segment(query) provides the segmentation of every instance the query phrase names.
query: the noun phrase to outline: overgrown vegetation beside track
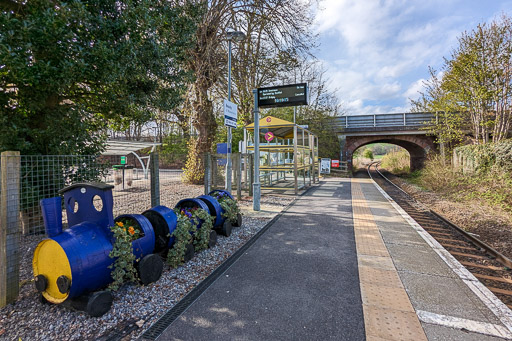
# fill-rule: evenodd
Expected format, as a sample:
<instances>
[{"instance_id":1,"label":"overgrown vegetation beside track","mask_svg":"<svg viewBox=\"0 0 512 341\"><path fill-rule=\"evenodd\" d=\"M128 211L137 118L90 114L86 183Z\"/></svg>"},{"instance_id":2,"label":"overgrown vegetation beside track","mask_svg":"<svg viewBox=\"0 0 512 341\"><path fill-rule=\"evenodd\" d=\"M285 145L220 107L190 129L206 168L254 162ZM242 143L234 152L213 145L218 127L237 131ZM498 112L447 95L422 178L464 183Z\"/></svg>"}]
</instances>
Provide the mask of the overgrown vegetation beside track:
<instances>
[{"instance_id":1,"label":"overgrown vegetation beside track","mask_svg":"<svg viewBox=\"0 0 512 341\"><path fill-rule=\"evenodd\" d=\"M412 173L408 178L414 183L426 189L434 191L449 199L457 201L477 200L494 207L498 207L508 213L512 213L512 140L507 140L500 143L490 143L482 145L470 145L458 148L456 152L462 153L474 159L476 166L473 172L463 172L462 168L453 167L450 163L443 162L440 156L434 155L430 156L423 169Z\"/></svg>"}]
</instances>

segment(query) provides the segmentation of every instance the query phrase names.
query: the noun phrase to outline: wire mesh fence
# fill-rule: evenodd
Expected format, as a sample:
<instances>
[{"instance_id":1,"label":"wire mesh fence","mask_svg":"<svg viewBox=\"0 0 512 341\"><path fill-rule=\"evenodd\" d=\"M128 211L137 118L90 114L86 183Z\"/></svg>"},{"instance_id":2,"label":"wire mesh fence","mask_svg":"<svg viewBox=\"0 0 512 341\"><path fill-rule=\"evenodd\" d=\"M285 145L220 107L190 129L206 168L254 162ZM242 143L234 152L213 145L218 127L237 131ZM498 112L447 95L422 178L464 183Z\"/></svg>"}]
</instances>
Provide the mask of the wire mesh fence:
<instances>
[{"instance_id":1,"label":"wire mesh fence","mask_svg":"<svg viewBox=\"0 0 512 341\"><path fill-rule=\"evenodd\" d=\"M73 184L83 182L103 182L113 186L114 215L141 213L150 208L156 203L172 208L182 199L193 198L213 189L225 189L226 167L226 154L209 154L205 168L205 184L197 185L185 184L182 180L183 171L174 163L169 163L167 159L160 160L157 153L151 155L148 163L144 168L137 164L112 165L112 160L100 156L54 155L20 155L16 152L4 152L0 158L1 178L0 194L2 199L2 210L0 232L0 298L0 307L15 300L18 295L19 283L27 282L32 279L32 259L34 251L39 242L46 237L44 222L39 203L41 199L59 196L62 189ZM247 154L233 153L232 158L232 194L240 197L242 191L251 191L252 176L249 172L251 159ZM63 209L63 229L68 228L66 213ZM93 201L91 205L98 204Z\"/></svg>"}]
</instances>

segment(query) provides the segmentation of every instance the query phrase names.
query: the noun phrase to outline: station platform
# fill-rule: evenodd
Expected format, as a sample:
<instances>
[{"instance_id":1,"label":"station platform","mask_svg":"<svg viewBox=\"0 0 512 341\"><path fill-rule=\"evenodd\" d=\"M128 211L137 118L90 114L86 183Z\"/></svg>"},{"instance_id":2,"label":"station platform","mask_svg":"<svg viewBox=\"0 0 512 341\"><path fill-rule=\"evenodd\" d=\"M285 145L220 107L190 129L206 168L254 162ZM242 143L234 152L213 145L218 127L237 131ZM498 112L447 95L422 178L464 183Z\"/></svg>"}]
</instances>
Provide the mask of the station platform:
<instances>
[{"instance_id":1,"label":"station platform","mask_svg":"<svg viewBox=\"0 0 512 341\"><path fill-rule=\"evenodd\" d=\"M370 179L328 178L310 189L279 215L260 237L182 313L161 333L157 340L448 340L480 341L512 339L512 312L484 287L388 197Z\"/></svg>"}]
</instances>

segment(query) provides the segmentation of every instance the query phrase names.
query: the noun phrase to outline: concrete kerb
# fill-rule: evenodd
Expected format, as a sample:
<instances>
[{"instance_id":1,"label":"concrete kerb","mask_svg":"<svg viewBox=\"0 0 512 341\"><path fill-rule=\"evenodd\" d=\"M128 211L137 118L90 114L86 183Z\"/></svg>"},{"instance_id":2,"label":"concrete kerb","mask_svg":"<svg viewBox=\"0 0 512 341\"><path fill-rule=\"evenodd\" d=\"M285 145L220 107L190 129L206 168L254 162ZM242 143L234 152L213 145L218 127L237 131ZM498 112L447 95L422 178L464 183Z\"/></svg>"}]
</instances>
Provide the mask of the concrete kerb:
<instances>
[{"instance_id":1,"label":"concrete kerb","mask_svg":"<svg viewBox=\"0 0 512 341\"><path fill-rule=\"evenodd\" d=\"M440 244L433 238L388 195L372 178L372 182L379 191L391 204L397 211L439 256L469 288L489 309L503 324L507 328L496 328L494 333L490 334L487 331L486 334L512 339L512 311L502 302L473 275L463 266ZM425 314L417 314L422 322L432 324L434 320L430 316L427 319ZM437 319L437 324L448 326L442 319ZM482 333L481 328L473 331Z\"/></svg>"},{"instance_id":2,"label":"concrete kerb","mask_svg":"<svg viewBox=\"0 0 512 341\"><path fill-rule=\"evenodd\" d=\"M224 273L231 268L242 255L287 211L295 204L298 198L304 196L314 188L318 187L319 183L311 186L303 192L295 197L289 204L268 222L250 239L241 247L220 265L207 277L202 281L184 297L173 307L169 310L146 330L142 334L137 340L155 340L161 335L163 331L161 326L153 327L157 325L162 324L162 320L168 326L172 324L172 322L182 314ZM171 318L168 316L173 315ZM157 329L154 331L151 329Z\"/></svg>"}]
</instances>

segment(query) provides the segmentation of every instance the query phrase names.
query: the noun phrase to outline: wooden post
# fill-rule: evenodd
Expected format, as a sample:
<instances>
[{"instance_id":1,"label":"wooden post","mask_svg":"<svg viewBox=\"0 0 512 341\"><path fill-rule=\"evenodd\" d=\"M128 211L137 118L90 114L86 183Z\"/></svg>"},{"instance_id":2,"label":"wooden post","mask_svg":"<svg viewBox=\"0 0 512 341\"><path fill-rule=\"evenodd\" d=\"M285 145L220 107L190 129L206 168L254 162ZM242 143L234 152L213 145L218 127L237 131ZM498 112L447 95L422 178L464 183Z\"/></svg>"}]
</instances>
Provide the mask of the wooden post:
<instances>
[{"instance_id":1,"label":"wooden post","mask_svg":"<svg viewBox=\"0 0 512 341\"><path fill-rule=\"evenodd\" d=\"M151 200L151 207L154 207L160 205L160 193L159 170L159 156L157 152L152 152L150 159L150 178Z\"/></svg>"},{"instance_id":2,"label":"wooden post","mask_svg":"<svg viewBox=\"0 0 512 341\"><path fill-rule=\"evenodd\" d=\"M248 157L248 161L249 179L249 196L253 197L253 187L251 182L250 184L250 180L254 179L254 154L249 154Z\"/></svg>"},{"instance_id":3,"label":"wooden post","mask_svg":"<svg viewBox=\"0 0 512 341\"><path fill-rule=\"evenodd\" d=\"M212 171L211 162L211 155L210 153L206 153L205 159L205 163L204 186L204 194L207 195L211 190L211 169Z\"/></svg>"},{"instance_id":4,"label":"wooden post","mask_svg":"<svg viewBox=\"0 0 512 341\"><path fill-rule=\"evenodd\" d=\"M0 308L16 300L19 293L19 259L20 255L19 246L19 226L18 219L19 215L20 187L20 153L11 151L1 152L1 172L0 241Z\"/></svg>"},{"instance_id":5,"label":"wooden post","mask_svg":"<svg viewBox=\"0 0 512 341\"><path fill-rule=\"evenodd\" d=\"M241 200L242 182L242 155L243 154L239 153L237 155L237 179L236 177L237 185L237 200Z\"/></svg>"}]
</instances>

